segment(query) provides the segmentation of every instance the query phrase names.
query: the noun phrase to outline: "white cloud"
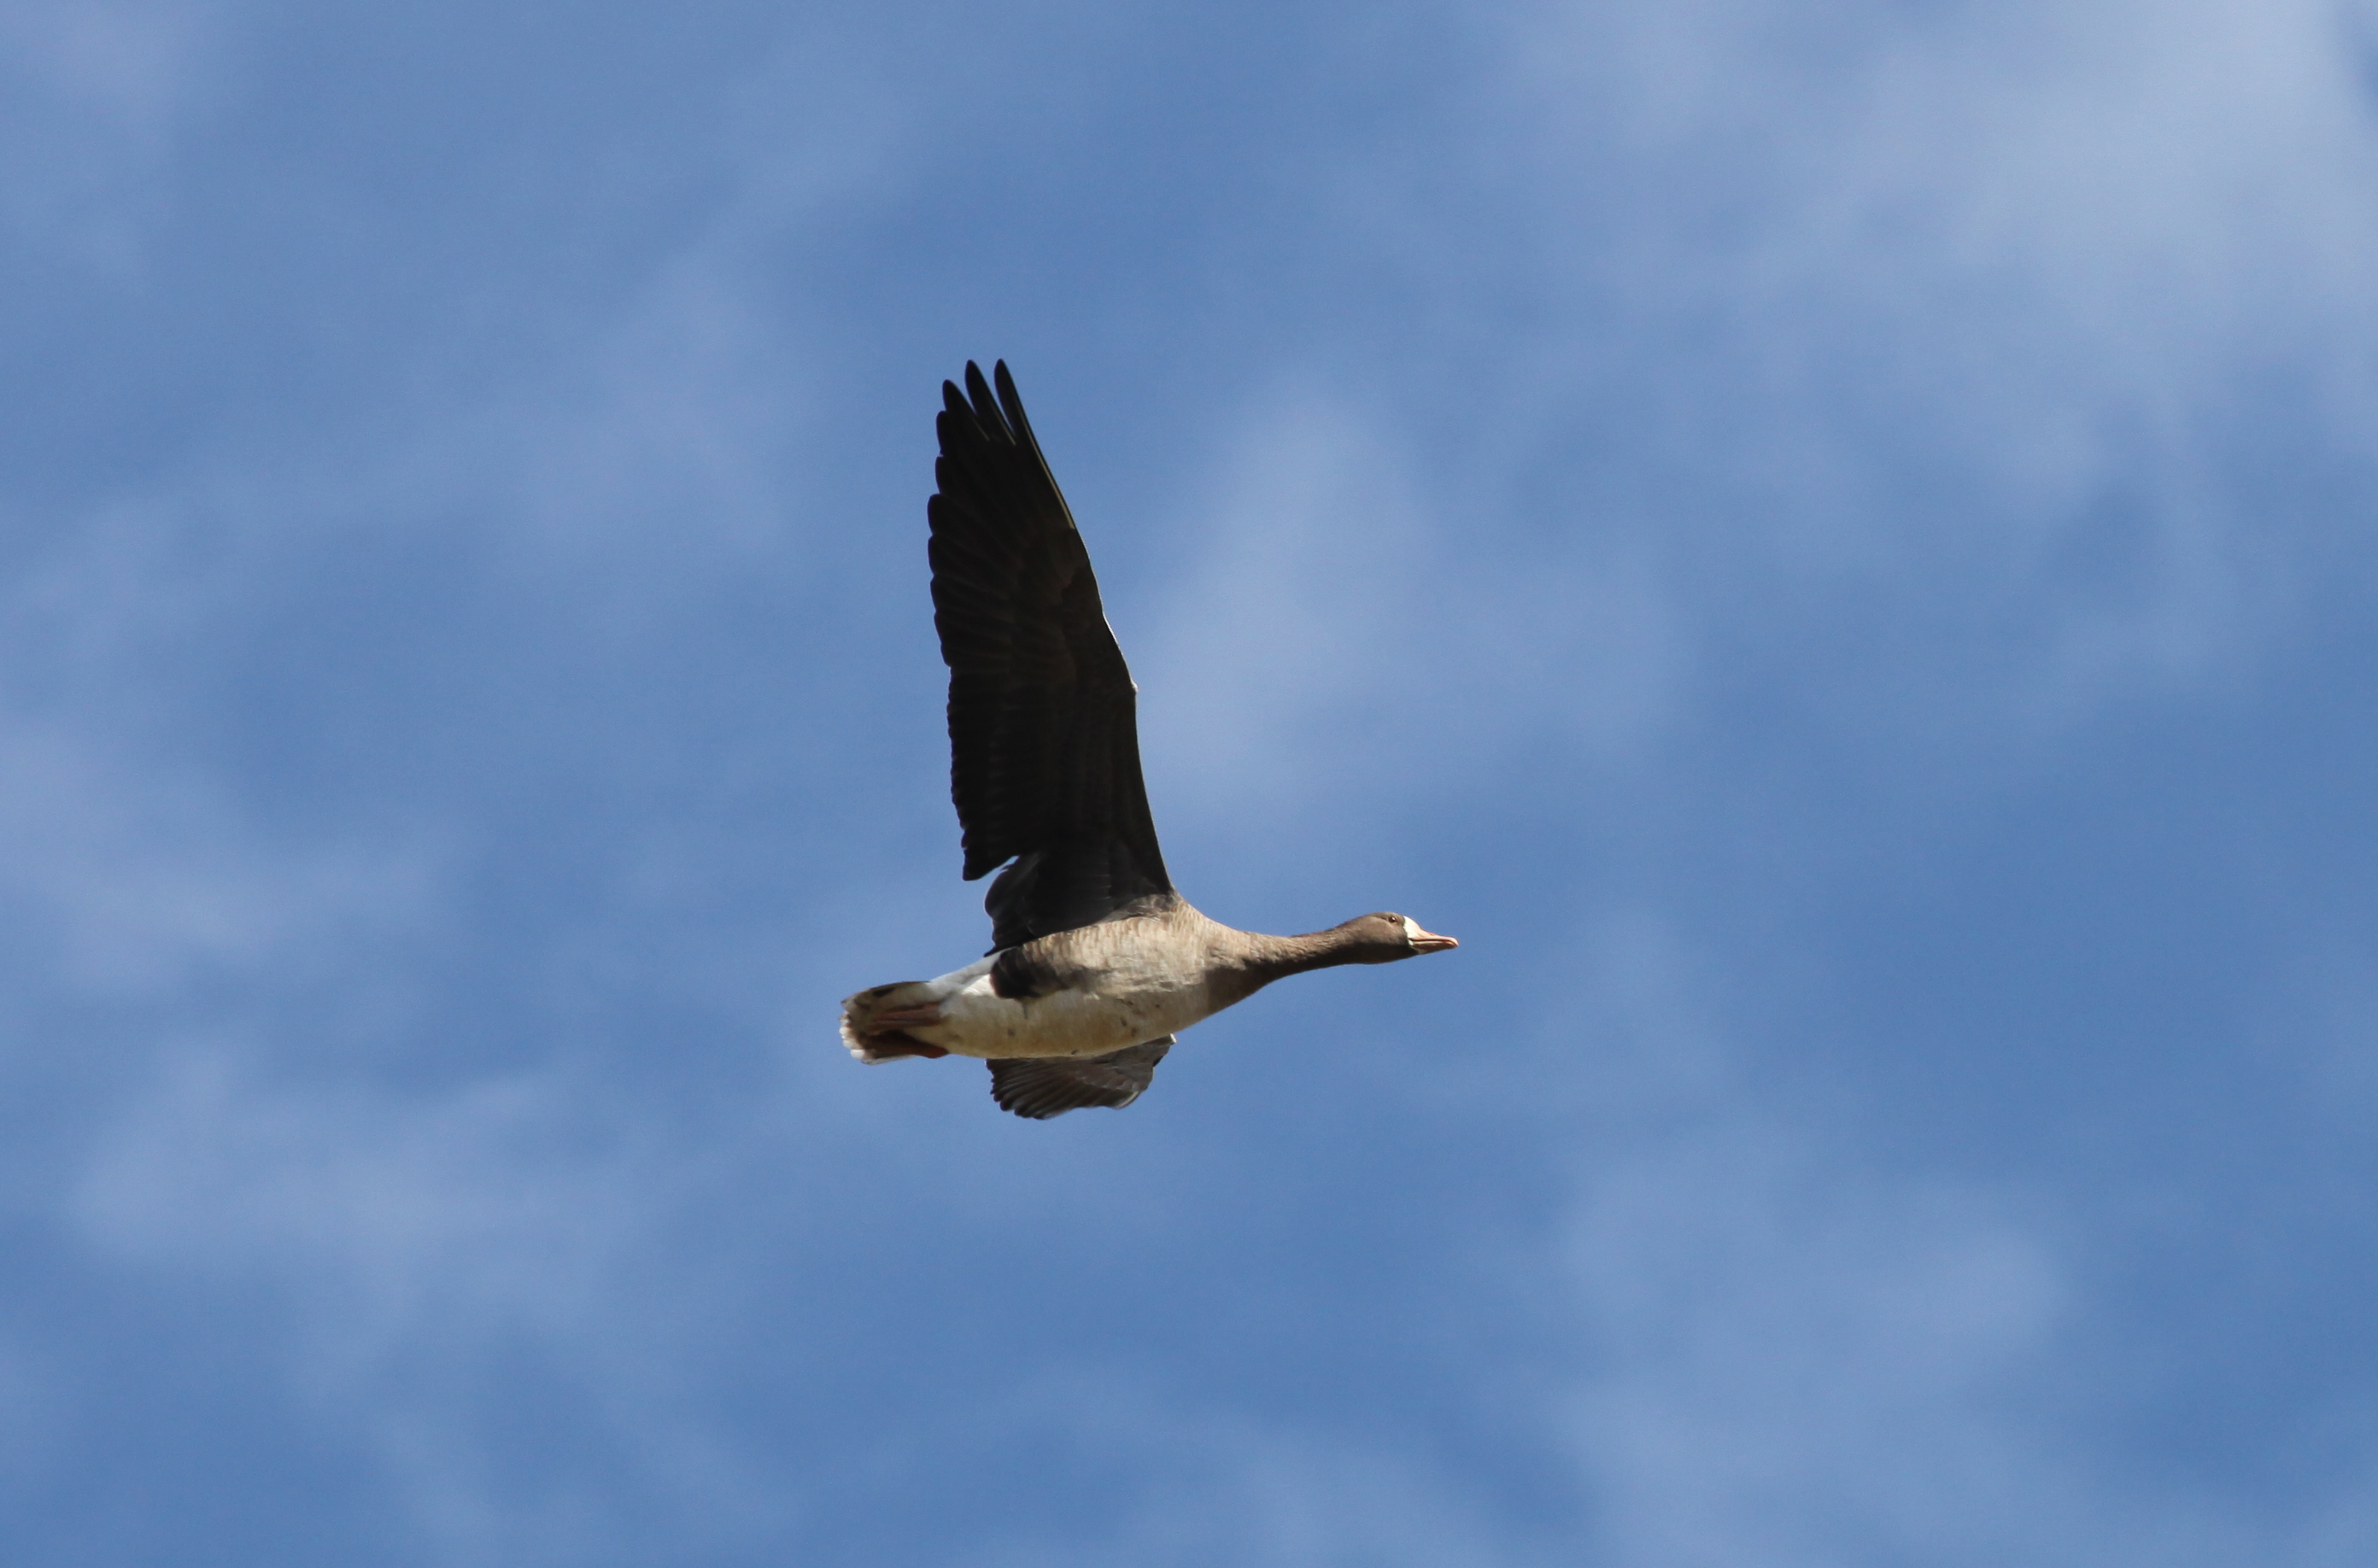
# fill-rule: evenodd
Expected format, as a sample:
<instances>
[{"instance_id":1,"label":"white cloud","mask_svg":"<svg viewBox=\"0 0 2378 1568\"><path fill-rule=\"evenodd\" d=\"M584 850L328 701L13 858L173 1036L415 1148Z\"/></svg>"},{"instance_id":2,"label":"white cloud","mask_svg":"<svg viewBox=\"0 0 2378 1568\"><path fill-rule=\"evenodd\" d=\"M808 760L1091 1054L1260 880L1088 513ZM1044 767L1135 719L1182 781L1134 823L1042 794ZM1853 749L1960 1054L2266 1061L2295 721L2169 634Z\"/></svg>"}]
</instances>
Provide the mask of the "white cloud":
<instances>
[{"instance_id":1,"label":"white cloud","mask_svg":"<svg viewBox=\"0 0 2378 1568\"><path fill-rule=\"evenodd\" d=\"M1008 1530L977 1546L968 1558L988 1567L1124 1562L1184 1568L1224 1562L1258 1568L1347 1563L1454 1568L1537 1560L1532 1550L1513 1556L1513 1533L1482 1512L1428 1459L1324 1425L1254 1418L1147 1386L1117 1368L1042 1378L1032 1393L955 1439L958 1452L1086 1454L1127 1471L1128 1488L1088 1507L1052 1506L1041 1531ZM1095 1534L1084 1528L1085 1514L1101 1520Z\"/></svg>"},{"instance_id":2,"label":"white cloud","mask_svg":"<svg viewBox=\"0 0 2378 1568\"><path fill-rule=\"evenodd\" d=\"M1591 1169L1568 1243L1591 1366L1573 1408L1579 1454L1615 1562L1645 1564L1831 1563L1876 1549L1933 1562L2080 1561L2060 1549L2086 1505L2072 1492L2050 1434L2005 1413L2023 1378L2044 1371L2066 1293L2052 1252L1991 1197L1917 1185L1895 1191L1877 1172L1832 1166L1795 1133L1730 1112Z\"/></svg>"},{"instance_id":3,"label":"white cloud","mask_svg":"<svg viewBox=\"0 0 2378 1568\"><path fill-rule=\"evenodd\" d=\"M104 504L54 530L5 592L6 674L0 677L0 902L56 971L88 994L161 993L206 972L247 974L319 958L341 933L403 927L419 918L431 899L439 855L417 830L348 824L308 842L275 832L243 808L233 789L153 731L175 729L171 696L156 677L186 657L189 644L251 607L255 584L235 557L211 545L186 506L146 501Z\"/></svg>"},{"instance_id":4,"label":"white cloud","mask_svg":"<svg viewBox=\"0 0 2378 1568\"><path fill-rule=\"evenodd\" d=\"M2315 0L1992 6L1783 6L1760 0L1527 9L1511 37L1511 74L1522 103L1511 143L1543 206L1545 289L1581 315L1552 352L1627 385L1656 463L1711 481L1739 516L1737 545L1782 585L1844 583L2005 605L1991 634L2010 640L1999 676L2021 708L2070 714L2125 688L2213 679L2282 617L2323 534L2352 524L2258 493L2271 472L2236 469L2278 390L2298 427L2281 444L2351 465L2368 461L2378 316L2363 275L2378 239L2378 132L2357 11ZM2072 558L2096 548L2125 559L2120 581L2093 581ZM2136 535L2108 529L2109 510L2144 519ZM1818 613L1844 613L1830 588Z\"/></svg>"},{"instance_id":5,"label":"white cloud","mask_svg":"<svg viewBox=\"0 0 2378 1568\"><path fill-rule=\"evenodd\" d=\"M135 275L145 263L144 232L174 197L163 175L174 133L196 103L211 69L215 19L209 6L77 0L55 4L19 0L0 6L0 121L7 150L0 153L0 223L38 251L120 278Z\"/></svg>"},{"instance_id":6,"label":"white cloud","mask_svg":"<svg viewBox=\"0 0 2378 1568\"><path fill-rule=\"evenodd\" d=\"M107 122L137 130L154 131L187 99L203 63L199 42L212 8L199 5L112 3L108 0L69 0L66 3L13 3L0 6L0 53L18 72L44 82L62 102Z\"/></svg>"},{"instance_id":7,"label":"white cloud","mask_svg":"<svg viewBox=\"0 0 2378 1568\"><path fill-rule=\"evenodd\" d=\"M342 1077L311 1088L263 1067L253 1051L218 1039L176 1047L97 1137L66 1206L74 1231L97 1258L200 1287L234 1290L285 1327L286 1394L313 1419L372 1454L438 1562L457 1564L608 1561L655 1505L676 1541L717 1543L780 1523L781 1500L693 1406L701 1341L650 1331L678 1316L683 1267L667 1259L666 1233L715 1175L711 1162L663 1144L631 1112L558 1072L482 1080L453 1092L411 1095ZM570 1463L523 1463L493 1420L524 1366L558 1382L592 1420L567 1443ZM605 1450L625 1459L617 1480L599 1480Z\"/></svg>"},{"instance_id":8,"label":"white cloud","mask_svg":"<svg viewBox=\"0 0 2378 1568\"><path fill-rule=\"evenodd\" d=\"M1411 601L1427 556L1421 522L1399 463L1349 412L1318 398L1298 395L1262 406L1246 420L1217 496L1184 530L1204 543L1187 576L1165 596L1159 625L1135 657L1142 691L1143 726L1159 744L1150 761L1184 798L1235 804L1255 786L1307 790L1347 768L1308 737L1357 725L1403 679L1424 675L1435 652L1411 621Z\"/></svg>"},{"instance_id":9,"label":"white cloud","mask_svg":"<svg viewBox=\"0 0 2378 1568\"><path fill-rule=\"evenodd\" d=\"M1574 750L1593 758L1633 755L1672 712L1684 661L1663 585L1649 560L1627 542L1584 534L1555 542L1536 559L1490 543L1483 518L1459 515L1416 487L1412 461L1347 401L1308 387L1253 399L1227 434L1224 465L1172 531L1201 541L1185 575L1160 596L1153 634L1126 648L1140 679L1142 741L1161 796L1189 811L1245 823L1252 810L1298 815L1322 800L1401 795L1492 777L1516 751Z\"/></svg>"},{"instance_id":10,"label":"white cloud","mask_svg":"<svg viewBox=\"0 0 2378 1568\"><path fill-rule=\"evenodd\" d=\"M70 983L90 994L126 995L174 987L207 971L251 974L267 964L294 964L339 933L410 925L426 906L434 862L417 845L358 840L316 846L279 844L237 825L237 815L198 776L170 773L158 761L101 757L67 735L18 721L0 742L0 787L10 804L0 817L0 895Z\"/></svg>"},{"instance_id":11,"label":"white cloud","mask_svg":"<svg viewBox=\"0 0 2378 1568\"><path fill-rule=\"evenodd\" d=\"M2101 1394L2076 1346L2099 1312L2072 1250L2089 1245L2095 1222L2084 1211L1990 1183L1883 1166L1832 1108L1745 1070L1759 1019L1672 923L1641 915L1605 922L1561 945L1585 958L1577 1006L1469 1108L1539 1123L1576 1192L1538 1260L1504 1263L1516 1286L1549 1262L1568 1337L1557 1360L1522 1396L1567 1444L1584 1494L1592 1552L1618 1568L1717 1568L1903 1560L1941 1563L2217 1563L2238 1561L2258 1526L2209 1502L2131 1490L2065 1423Z\"/></svg>"}]
</instances>

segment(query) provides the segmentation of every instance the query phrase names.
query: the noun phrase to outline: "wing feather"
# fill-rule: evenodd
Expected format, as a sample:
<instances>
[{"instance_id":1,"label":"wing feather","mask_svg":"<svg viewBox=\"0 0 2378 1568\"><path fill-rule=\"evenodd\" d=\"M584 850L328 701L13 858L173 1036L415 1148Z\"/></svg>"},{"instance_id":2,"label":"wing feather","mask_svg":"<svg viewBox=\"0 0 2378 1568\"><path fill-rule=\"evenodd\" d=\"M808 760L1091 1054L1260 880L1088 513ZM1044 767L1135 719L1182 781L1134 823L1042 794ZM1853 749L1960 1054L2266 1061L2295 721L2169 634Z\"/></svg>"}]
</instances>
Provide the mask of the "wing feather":
<instances>
[{"instance_id":1,"label":"wing feather","mask_svg":"<svg viewBox=\"0 0 2378 1568\"><path fill-rule=\"evenodd\" d=\"M1136 739L1135 685L1106 617L1086 546L1042 455L1003 361L995 366L996 390L969 362L964 390L945 381L935 495L929 504L934 616L950 677L948 718L952 749L952 792L962 827L965 877L971 880L1006 866L986 900L998 948L1136 911L1171 892L1146 796Z\"/></svg>"},{"instance_id":2,"label":"wing feather","mask_svg":"<svg viewBox=\"0 0 2378 1568\"><path fill-rule=\"evenodd\" d=\"M1133 1103L1151 1083L1155 1069L1175 1041L1171 1035L1096 1057L1039 1059L991 1059L993 1097L1002 1108L1027 1119L1046 1119L1073 1109L1095 1107L1121 1108Z\"/></svg>"}]
</instances>

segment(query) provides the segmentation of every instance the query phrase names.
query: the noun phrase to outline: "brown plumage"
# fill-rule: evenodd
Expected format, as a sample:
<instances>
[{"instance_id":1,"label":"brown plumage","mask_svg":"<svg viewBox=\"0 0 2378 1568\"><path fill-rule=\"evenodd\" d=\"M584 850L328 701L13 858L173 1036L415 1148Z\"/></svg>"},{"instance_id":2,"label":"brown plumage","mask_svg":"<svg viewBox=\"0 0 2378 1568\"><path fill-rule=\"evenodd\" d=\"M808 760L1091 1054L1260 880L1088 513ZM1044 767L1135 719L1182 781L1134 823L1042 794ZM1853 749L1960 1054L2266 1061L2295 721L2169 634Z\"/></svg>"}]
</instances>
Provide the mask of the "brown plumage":
<instances>
[{"instance_id":1,"label":"brown plumage","mask_svg":"<svg viewBox=\"0 0 2378 1568\"><path fill-rule=\"evenodd\" d=\"M1177 1032L1287 975L1336 964L1388 962L1458 946L1397 914L1373 914L1305 937L1272 937L1212 922L1176 893L1162 861L1140 773L1135 686L1105 616L1087 550L1036 440L1004 363L994 367L995 390L970 362L964 392L945 382L936 494L928 505L935 622L951 676L948 708L953 796L962 828L966 880L1003 868L986 897L994 946L984 959L935 979L876 987L845 999L842 1037L862 1061L965 1054L988 1059L1001 1107L1038 1120L1087 1106L1125 1107L1143 1093Z\"/></svg>"}]
</instances>

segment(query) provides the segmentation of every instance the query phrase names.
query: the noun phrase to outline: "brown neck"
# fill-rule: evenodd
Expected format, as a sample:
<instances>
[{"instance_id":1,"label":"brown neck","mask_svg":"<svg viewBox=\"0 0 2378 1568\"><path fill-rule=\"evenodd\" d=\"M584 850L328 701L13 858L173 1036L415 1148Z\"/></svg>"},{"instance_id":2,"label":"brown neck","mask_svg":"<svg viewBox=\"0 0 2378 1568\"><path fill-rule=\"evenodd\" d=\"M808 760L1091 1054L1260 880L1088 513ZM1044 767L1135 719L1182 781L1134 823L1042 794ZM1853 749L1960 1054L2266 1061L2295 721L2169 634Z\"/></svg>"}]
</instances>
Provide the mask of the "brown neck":
<instances>
[{"instance_id":1,"label":"brown neck","mask_svg":"<svg viewBox=\"0 0 2378 1568\"><path fill-rule=\"evenodd\" d=\"M1359 940L1351 932L1335 929L1295 936L1276 936L1252 932L1234 932L1239 940L1235 968L1243 980L1247 994L1279 978L1316 969L1357 962Z\"/></svg>"}]
</instances>

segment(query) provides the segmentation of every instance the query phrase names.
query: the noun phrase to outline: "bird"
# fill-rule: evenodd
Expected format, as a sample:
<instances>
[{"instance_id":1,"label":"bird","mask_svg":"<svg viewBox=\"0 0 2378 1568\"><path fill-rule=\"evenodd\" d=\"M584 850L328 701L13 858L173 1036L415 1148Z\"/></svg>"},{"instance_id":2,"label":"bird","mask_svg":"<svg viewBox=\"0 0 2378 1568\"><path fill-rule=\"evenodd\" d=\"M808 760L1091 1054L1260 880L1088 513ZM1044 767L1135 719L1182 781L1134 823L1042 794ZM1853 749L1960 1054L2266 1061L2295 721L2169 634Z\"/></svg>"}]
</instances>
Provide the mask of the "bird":
<instances>
[{"instance_id":1,"label":"bird","mask_svg":"<svg viewBox=\"0 0 2378 1568\"><path fill-rule=\"evenodd\" d=\"M964 880L997 872L985 898L994 945L981 959L932 979L877 986L844 999L841 1040L862 1063L961 1055L986 1059L1000 1108L1037 1121L1088 1107L1127 1107L1146 1090L1179 1032L1288 976L1335 965L1392 963L1459 946L1399 914L1376 911L1308 935L1275 936L1237 929L1205 916L1176 892L1164 864L1144 784L1136 732L1136 688L1106 615L1089 557L1003 359L988 384L976 362L967 363L964 388L943 381L935 491L928 504L931 598L943 658L950 670L947 707L953 801L961 825Z\"/></svg>"}]
</instances>

